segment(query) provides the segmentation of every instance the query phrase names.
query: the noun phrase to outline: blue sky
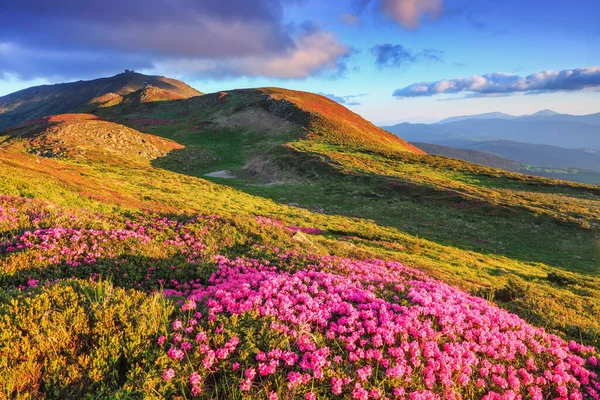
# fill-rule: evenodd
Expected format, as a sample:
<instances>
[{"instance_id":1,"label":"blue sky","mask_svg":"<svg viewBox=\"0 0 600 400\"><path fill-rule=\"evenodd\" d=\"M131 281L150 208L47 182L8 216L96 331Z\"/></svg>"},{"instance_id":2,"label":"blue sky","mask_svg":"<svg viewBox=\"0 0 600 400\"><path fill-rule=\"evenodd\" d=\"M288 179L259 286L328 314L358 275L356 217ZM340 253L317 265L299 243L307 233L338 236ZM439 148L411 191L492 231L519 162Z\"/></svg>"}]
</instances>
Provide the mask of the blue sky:
<instances>
[{"instance_id":1,"label":"blue sky","mask_svg":"<svg viewBox=\"0 0 600 400\"><path fill-rule=\"evenodd\" d=\"M93 78L115 74L126 68L178 78L205 92L243 87L278 86L326 94L344 103L354 111L379 124L407 121L432 122L449 116L495 111L517 114L531 113L546 108L561 112L580 114L600 112L600 1L485 0L359 0L337 1L301 0L224 0L219 2L196 0L144 0L89 2L58 0L50 6L43 0L0 1L0 95L38 84Z\"/></svg>"}]
</instances>

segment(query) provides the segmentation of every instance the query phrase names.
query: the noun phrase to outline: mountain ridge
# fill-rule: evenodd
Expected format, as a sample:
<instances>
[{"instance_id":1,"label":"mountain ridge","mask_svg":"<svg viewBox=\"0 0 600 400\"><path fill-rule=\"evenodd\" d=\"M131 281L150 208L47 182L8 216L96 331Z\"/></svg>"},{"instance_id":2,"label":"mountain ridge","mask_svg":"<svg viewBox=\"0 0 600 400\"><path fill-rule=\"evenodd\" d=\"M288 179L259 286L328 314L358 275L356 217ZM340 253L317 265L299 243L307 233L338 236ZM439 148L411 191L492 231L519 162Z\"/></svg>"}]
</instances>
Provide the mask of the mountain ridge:
<instances>
[{"instance_id":1,"label":"mountain ridge","mask_svg":"<svg viewBox=\"0 0 600 400\"><path fill-rule=\"evenodd\" d=\"M152 86L170 93L179 98L187 98L204 94L181 81L161 76L154 76L128 71L114 76L90 80L37 86L25 89L0 97L0 131L28 120L76 111L95 99L100 99L104 96L110 97L103 100L116 102L118 98L139 90L147 86Z\"/></svg>"},{"instance_id":2,"label":"mountain ridge","mask_svg":"<svg viewBox=\"0 0 600 400\"><path fill-rule=\"evenodd\" d=\"M431 124L443 124L473 119L495 119L516 120L537 119L560 120L571 121L578 120L592 124L600 124L600 112L597 113L578 115L559 113L549 109L544 109L531 114L517 115L508 114L501 112L492 112L477 114L455 116L449 117L433 123Z\"/></svg>"}]
</instances>

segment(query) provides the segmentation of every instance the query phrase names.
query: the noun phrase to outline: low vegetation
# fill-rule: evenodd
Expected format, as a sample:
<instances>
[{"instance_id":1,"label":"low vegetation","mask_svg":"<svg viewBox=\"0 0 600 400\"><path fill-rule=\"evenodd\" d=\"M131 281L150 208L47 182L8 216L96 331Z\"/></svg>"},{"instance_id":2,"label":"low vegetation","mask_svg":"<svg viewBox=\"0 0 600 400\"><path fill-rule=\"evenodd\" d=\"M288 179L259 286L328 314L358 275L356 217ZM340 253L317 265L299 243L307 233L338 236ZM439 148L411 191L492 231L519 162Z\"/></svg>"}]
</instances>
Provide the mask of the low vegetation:
<instances>
[{"instance_id":1,"label":"low vegetation","mask_svg":"<svg viewBox=\"0 0 600 400\"><path fill-rule=\"evenodd\" d=\"M308 398L468 398L600 398L600 357L599 187L528 176L424 154L373 126L316 95L267 89L258 91L235 91L180 100L120 104L93 111L96 118L58 117L50 126L57 138L83 123L94 132L93 151L73 152L76 142L70 142L61 155L36 153L41 131L10 131L0 138L0 354L0 396L11 398ZM145 139L144 144L172 146L157 157L139 157L137 146L117 157L95 142L117 127ZM204 173L227 169L239 178L205 180Z\"/></svg>"}]
</instances>

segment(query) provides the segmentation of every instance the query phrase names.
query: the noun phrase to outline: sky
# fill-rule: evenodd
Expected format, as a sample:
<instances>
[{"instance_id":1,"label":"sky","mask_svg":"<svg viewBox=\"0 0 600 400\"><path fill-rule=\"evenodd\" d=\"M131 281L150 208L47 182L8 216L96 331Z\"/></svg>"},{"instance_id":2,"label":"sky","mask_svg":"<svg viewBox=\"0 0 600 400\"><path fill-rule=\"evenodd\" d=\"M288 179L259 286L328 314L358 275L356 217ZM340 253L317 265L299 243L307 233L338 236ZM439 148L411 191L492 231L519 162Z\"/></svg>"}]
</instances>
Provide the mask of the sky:
<instances>
[{"instance_id":1,"label":"sky","mask_svg":"<svg viewBox=\"0 0 600 400\"><path fill-rule=\"evenodd\" d=\"M592 0L336 0L105 0L101 1L63 0L0 0L0 96L35 85L111 76L127 69L180 79L206 93L236 88L276 86L324 94L377 124L386 125L401 122L432 122L451 116L498 111L516 115L528 114L544 109L573 114L600 113L600 1Z\"/></svg>"}]
</instances>

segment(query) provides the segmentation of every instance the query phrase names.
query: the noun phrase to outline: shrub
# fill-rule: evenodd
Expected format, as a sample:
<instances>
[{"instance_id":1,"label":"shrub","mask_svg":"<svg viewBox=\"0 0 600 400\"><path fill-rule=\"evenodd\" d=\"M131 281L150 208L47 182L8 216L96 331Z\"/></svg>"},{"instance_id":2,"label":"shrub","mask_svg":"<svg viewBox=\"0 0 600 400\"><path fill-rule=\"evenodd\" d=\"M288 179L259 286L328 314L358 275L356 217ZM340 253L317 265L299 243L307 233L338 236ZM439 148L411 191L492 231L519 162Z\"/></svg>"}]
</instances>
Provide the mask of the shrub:
<instances>
[{"instance_id":1,"label":"shrub","mask_svg":"<svg viewBox=\"0 0 600 400\"><path fill-rule=\"evenodd\" d=\"M157 348L153 344L158 336L165 331L167 321L173 309L169 301L156 294L150 296L138 291L120 289L107 282L96 283L75 280L60 283L48 288L31 290L24 294L15 296L3 306L0 316L0 352L3 356L0 360L0 398L80 398L92 393L96 396L112 396L120 392L136 393L140 390L144 377L158 355Z\"/></svg>"}]
</instances>

